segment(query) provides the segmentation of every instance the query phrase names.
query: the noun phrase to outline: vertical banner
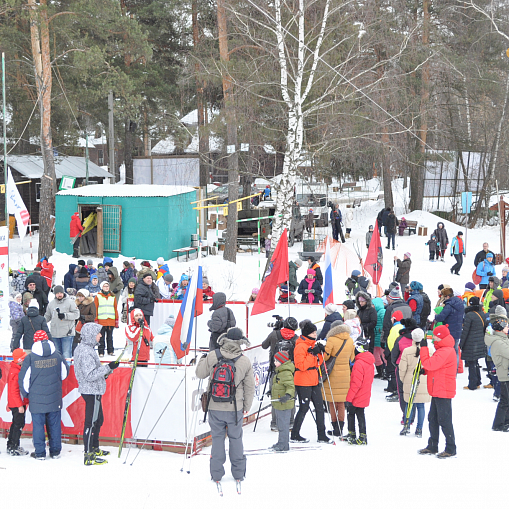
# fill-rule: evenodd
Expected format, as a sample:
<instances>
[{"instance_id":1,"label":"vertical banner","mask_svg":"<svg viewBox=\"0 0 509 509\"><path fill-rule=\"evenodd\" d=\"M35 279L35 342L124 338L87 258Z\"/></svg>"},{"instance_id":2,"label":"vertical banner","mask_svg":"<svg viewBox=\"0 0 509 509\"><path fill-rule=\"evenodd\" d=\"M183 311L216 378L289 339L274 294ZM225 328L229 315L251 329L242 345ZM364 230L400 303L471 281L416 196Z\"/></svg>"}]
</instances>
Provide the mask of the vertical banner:
<instances>
[{"instance_id":1,"label":"vertical banner","mask_svg":"<svg viewBox=\"0 0 509 509\"><path fill-rule=\"evenodd\" d=\"M9 310L8 303L9 299L8 258L8 227L3 225L0 229L0 329L7 330L9 326L10 319L9 318Z\"/></svg>"}]
</instances>

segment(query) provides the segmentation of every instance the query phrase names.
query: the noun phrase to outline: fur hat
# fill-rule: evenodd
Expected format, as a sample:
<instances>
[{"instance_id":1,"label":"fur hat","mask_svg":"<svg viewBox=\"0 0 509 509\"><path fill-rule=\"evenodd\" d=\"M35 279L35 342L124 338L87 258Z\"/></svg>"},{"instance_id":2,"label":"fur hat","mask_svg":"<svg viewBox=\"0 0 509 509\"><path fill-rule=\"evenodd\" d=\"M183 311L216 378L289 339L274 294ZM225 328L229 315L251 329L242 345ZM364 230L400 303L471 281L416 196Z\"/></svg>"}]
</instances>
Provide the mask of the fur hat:
<instances>
[{"instance_id":1,"label":"fur hat","mask_svg":"<svg viewBox=\"0 0 509 509\"><path fill-rule=\"evenodd\" d=\"M452 288L448 287L449 288L445 287L441 290L441 295L444 297L448 297L446 296L452 297L454 296L454 292Z\"/></svg>"},{"instance_id":2,"label":"fur hat","mask_svg":"<svg viewBox=\"0 0 509 509\"><path fill-rule=\"evenodd\" d=\"M278 351L274 356L274 358L275 362L276 360L282 364L283 364L288 361L289 361L289 355L287 351Z\"/></svg>"},{"instance_id":3,"label":"fur hat","mask_svg":"<svg viewBox=\"0 0 509 509\"><path fill-rule=\"evenodd\" d=\"M226 336L229 339L236 340L240 340L244 339L243 331L240 328L236 327L232 327L227 331Z\"/></svg>"},{"instance_id":4,"label":"fur hat","mask_svg":"<svg viewBox=\"0 0 509 509\"><path fill-rule=\"evenodd\" d=\"M337 327L344 325L344 322L341 320L335 320L331 325L331 330Z\"/></svg>"},{"instance_id":5,"label":"fur hat","mask_svg":"<svg viewBox=\"0 0 509 509\"><path fill-rule=\"evenodd\" d=\"M310 334L317 331L317 328L315 324L310 321L307 321L302 328L302 335L306 337L309 337Z\"/></svg>"},{"instance_id":6,"label":"fur hat","mask_svg":"<svg viewBox=\"0 0 509 509\"><path fill-rule=\"evenodd\" d=\"M325 311L326 315L330 315L337 311L337 307L334 303L330 303L325 306Z\"/></svg>"}]
</instances>

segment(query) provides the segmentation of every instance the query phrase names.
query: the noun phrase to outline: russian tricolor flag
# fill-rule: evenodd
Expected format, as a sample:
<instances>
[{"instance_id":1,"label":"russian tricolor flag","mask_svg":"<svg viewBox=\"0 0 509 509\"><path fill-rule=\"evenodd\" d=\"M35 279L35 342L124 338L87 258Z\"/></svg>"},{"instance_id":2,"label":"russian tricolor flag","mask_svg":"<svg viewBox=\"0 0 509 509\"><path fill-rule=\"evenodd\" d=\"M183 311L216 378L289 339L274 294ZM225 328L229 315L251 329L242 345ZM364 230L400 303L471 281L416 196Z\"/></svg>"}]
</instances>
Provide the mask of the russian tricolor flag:
<instances>
[{"instance_id":1,"label":"russian tricolor flag","mask_svg":"<svg viewBox=\"0 0 509 509\"><path fill-rule=\"evenodd\" d=\"M188 354L192 338L194 317L202 314L203 310L202 268L200 264L191 278L190 283L180 307L171 336L171 345L178 360Z\"/></svg>"},{"instance_id":2,"label":"russian tricolor flag","mask_svg":"<svg viewBox=\"0 0 509 509\"><path fill-rule=\"evenodd\" d=\"M325 266L324 279L323 302L323 307L330 303L333 303L333 290L332 269L330 253L330 240L327 236L325 255Z\"/></svg>"}]
</instances>

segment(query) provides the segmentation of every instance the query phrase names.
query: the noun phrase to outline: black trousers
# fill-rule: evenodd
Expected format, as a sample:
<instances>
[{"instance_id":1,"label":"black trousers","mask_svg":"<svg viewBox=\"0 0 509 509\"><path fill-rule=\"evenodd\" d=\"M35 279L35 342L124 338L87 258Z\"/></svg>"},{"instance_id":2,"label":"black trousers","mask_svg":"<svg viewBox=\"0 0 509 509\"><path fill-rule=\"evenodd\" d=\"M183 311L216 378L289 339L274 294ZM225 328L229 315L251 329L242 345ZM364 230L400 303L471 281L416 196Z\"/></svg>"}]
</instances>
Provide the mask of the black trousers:
<instances>
[{"instance_id":1,"label":"black trousers","mask_svg":"<svg viewBox=\"0 0 509 509\"><path fill-rule=\"evenodd\" d=\"M86 405L83 438L85 453L87 453L92 449L99 448L99 438L100 430L104 420L101 401L102 397L101 395L92 395L82 394L82 397L85 401Z\"/></svg>"},{"instance_id":2,"label":"black trousers","mask_svg":"<svg viewBox=\"0 0 509 509\"><path fill-rule=\"evenodd\" d=\"M388 391L386 392L393 393L397 393L397 384L395 371L395 367L391 360L391 352L387 346L384 348L384 353L387 364L386 365L386 375L389 379L388 386Z\"/></svg>"},{"instance_id":3,"label":"black trousers","mask_svg":"<svg viewBox=\"0 0 509 509\"><path fill-rule=\"evenodd\" d=\"M23 429L25 425L25 412L20 413L18 407L10 408L12 415L12 423L10 427L7 443L7 449L17 449L20 444L20 439ZM24 407L26 411L26 406L24 406Z\"/></svg>"},{"instance_id":4,"label":"black trousers","mask_svg":"<svg viewBox=\"0 0 509 509\"><path fill-rule=\"evenodd\" d=\"M300 430L305 417L309 409L312 400L316 416L316 424L319 439L325 435L324 408L322 394L320 385L315 386L296 386L297 395L299 402L299 409L295 417L292 433L292 436L296 437L300 434Z\"/></svg>"},{"instance_id":5,"label":"black trousers","mask_svg":"<svg viewBox=\"0 0 509 509\"><path fill-rule=\"evenodd\" d=\"M461 269L463 262L463 258L464 258L462 254L454 254L454 256L456 260L456 262L451 269L452 272L456 274L459 274L459 270Z\"/></svg>"},{"instance_id":6,"label":"black trousers","mask_svg":"<svg viewBox=\"0 0 509 509\"><path fill-rule=\"evenodd\" d=\"M79 236L74 243L73 246L73 256L74 258L78 258L79 256L79 250L80 242L81 238Z\"/></svg>"},{"instance_id":7,"label":"black trousers","mask_svg":"<svg viewBox=\"0 0 509 509\"><path fill-rule=\"evenodd\" d=\"M107 350L108 354L114 354L113 339L113 334L114 326L103 326L101 332L101 338L98 345L98 354L104 354L105 350L105 340L106 342Z\"/></svg>"},{"instance_id":8,"label":"black trousers","mask_svg":"<svg viewBox=\"0 0 509 509\"><path fill-rule=\"evenodd\" d=\"M473 361L465 361L465 364L468 369L468 386L470 390L476 390L481 384L481 376L480 367L477 360Z\"/></svg>"},{"instance_id":9,"label":"black trousers","mask_svg":"<svg viewBox=\"0 0 509 509\"><path fill-rule=\"evenodd\" d=\"M509 425L509 381L500 382L501 391L500 394L500 399L498 403L494 420L493 424L493 428L502 426Z\"/></svg>"},{"instance_id":10,"label":"black trousers","mask_svg":"<svg viewBox=\"0 0 509 509\"><path fill-rule=\"evenodd\" d=\"M366 424L365 417L364 408L361 408L353 406L349 406L347 411L348 431L351 432L356 433L355 418L357 417L358 424L359 428L359 434L366 434Z\"/></svg>"},{"instance_id":11,"label":"black trousers","mask_svg":"<svg viewBox=\"0 0 509 509\"><path fill-rule=\"evenodd\" d=\"M438 452L439 434L439 429L441 428L446 440L445 452L456 454L456 448L454 432L452 422L452 410L451 399L432 397L430 409L428 416L430 436L428 443L428 449Z\"/></svg>"}]
</instances>

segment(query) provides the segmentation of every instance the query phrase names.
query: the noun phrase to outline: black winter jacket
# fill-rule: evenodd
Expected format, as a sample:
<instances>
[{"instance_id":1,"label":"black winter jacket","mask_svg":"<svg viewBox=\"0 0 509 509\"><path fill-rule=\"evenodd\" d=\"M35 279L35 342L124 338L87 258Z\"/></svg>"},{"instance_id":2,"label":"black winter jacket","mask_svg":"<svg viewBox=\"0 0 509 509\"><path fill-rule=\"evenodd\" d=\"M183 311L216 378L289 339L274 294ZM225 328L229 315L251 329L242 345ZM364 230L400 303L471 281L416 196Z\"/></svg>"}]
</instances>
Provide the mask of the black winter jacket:
<instances>
[{"instance_id":1,"label":"black winter jacket","mask_svg":"<svg viewBox=\"0 0 509 509\"><path fill-rule=\"evenodd\" d=\"M439 244L439 249L444 251L447 247L449 243L448 235L447 234L444 223L438 221L437 225L437 229L435 229L434 234L436 237L440 245ZM440 225L442 225L442 228L440 228Z\"/></svg>"},{"instance_id":2,"label":"black winter jacket","mask_svg":"<svg viewBox=\"0 0 509 509\"><path fill-rule=\"evenodd\" d=\"M335 321L339 320L343 320L343 319L340 313L336 311L331 314L326 316L324 322L324 324L319 335L317 339L319 340L322 339L326 339L327 333L329 332L332 325Z\"/></svg>"},{"instance_id":3,"label":"black winter jacket","mask_svg":"<svg viewBox=\"0 0 509 509\"><path fill-rule=\"evenodd\" d=\"M69 369L64 359L56 350L54 344L50 341L45 340L35 343L32 349L32 353L27 356L24 361L18 377L20 391L23 397L28 397L29 401L29 408L31 413L46 413L58 411L62 409L62 381L67 377Z\"/></svg>"},{"instance_id":4,"label":"black winter jacket","mask_svg":"<svg viewBox=\"0 0 509 509\"><path fill-rule=\"evenodd\" d=\"M373 345L374 339L375 328L377 323L377 312L372 304L371 297L367 293L363 292L358 292L355 297L355 301L358 308L357 315L358 316L363 330L365 335L370 340L370 344ZM363 307L360 306L359 297L363 296L366 301L366 305Z\"/></svg>"},{"instance_id":5,"label":"black winter jacket","mask_svg":"<svg viewBox=\"0 0 509 509\"><path fill-rule=\"evenodd\" d=\"M154 290L154 284L148 286L143 280L139 280L135 288L134 295L134 307L142 310L145 316L153 316L154 304L159 298L159 294L157 290Z\"/></svg>"},{"instance_id":6,"label":"black winter jacket","mask_svg":"<svg viewBox=\"0 0 509 509\"><path fill-rule=\"evenodd\" d=\"M11 351L20 347L20 340L23 336L23 349L27 350L31 350L34 342L34 334L39 330L44 330L47 334L49 339L53 340L46 321L44 317L39 315L39 310L34 307L29 307L26 315L22 319L13 338L11 346Z\"/></svg>"},{"instance_id":7,"label":"black winter jacket","mask_svg":"<svg viewBox=\"0 0 509 509\"><path fill-rule=\"evenodd\" d=\"M402 299L398 299L391 304L386 306L386 312L384 318L382 329L381 342L385 345L392 326L391 318L394 311L399 310L403 313L403 318L412 318L412 311L409 305Z\"/></svg>"},{"instance_id":8,"label":"black winter jacket","mask_svg":"<svg viewBox=\"0 0 509 509\"><path fill-rule=\"evenodd\" d=\"M465 314L460 342L461 354L462 360L469 361L475 361L485 356L486 348L484 340L485 333L485 329L487 325L487 318L485 314L482 310L482 306L469 306L465 308Z\"/></svg>"}]
</instances>

